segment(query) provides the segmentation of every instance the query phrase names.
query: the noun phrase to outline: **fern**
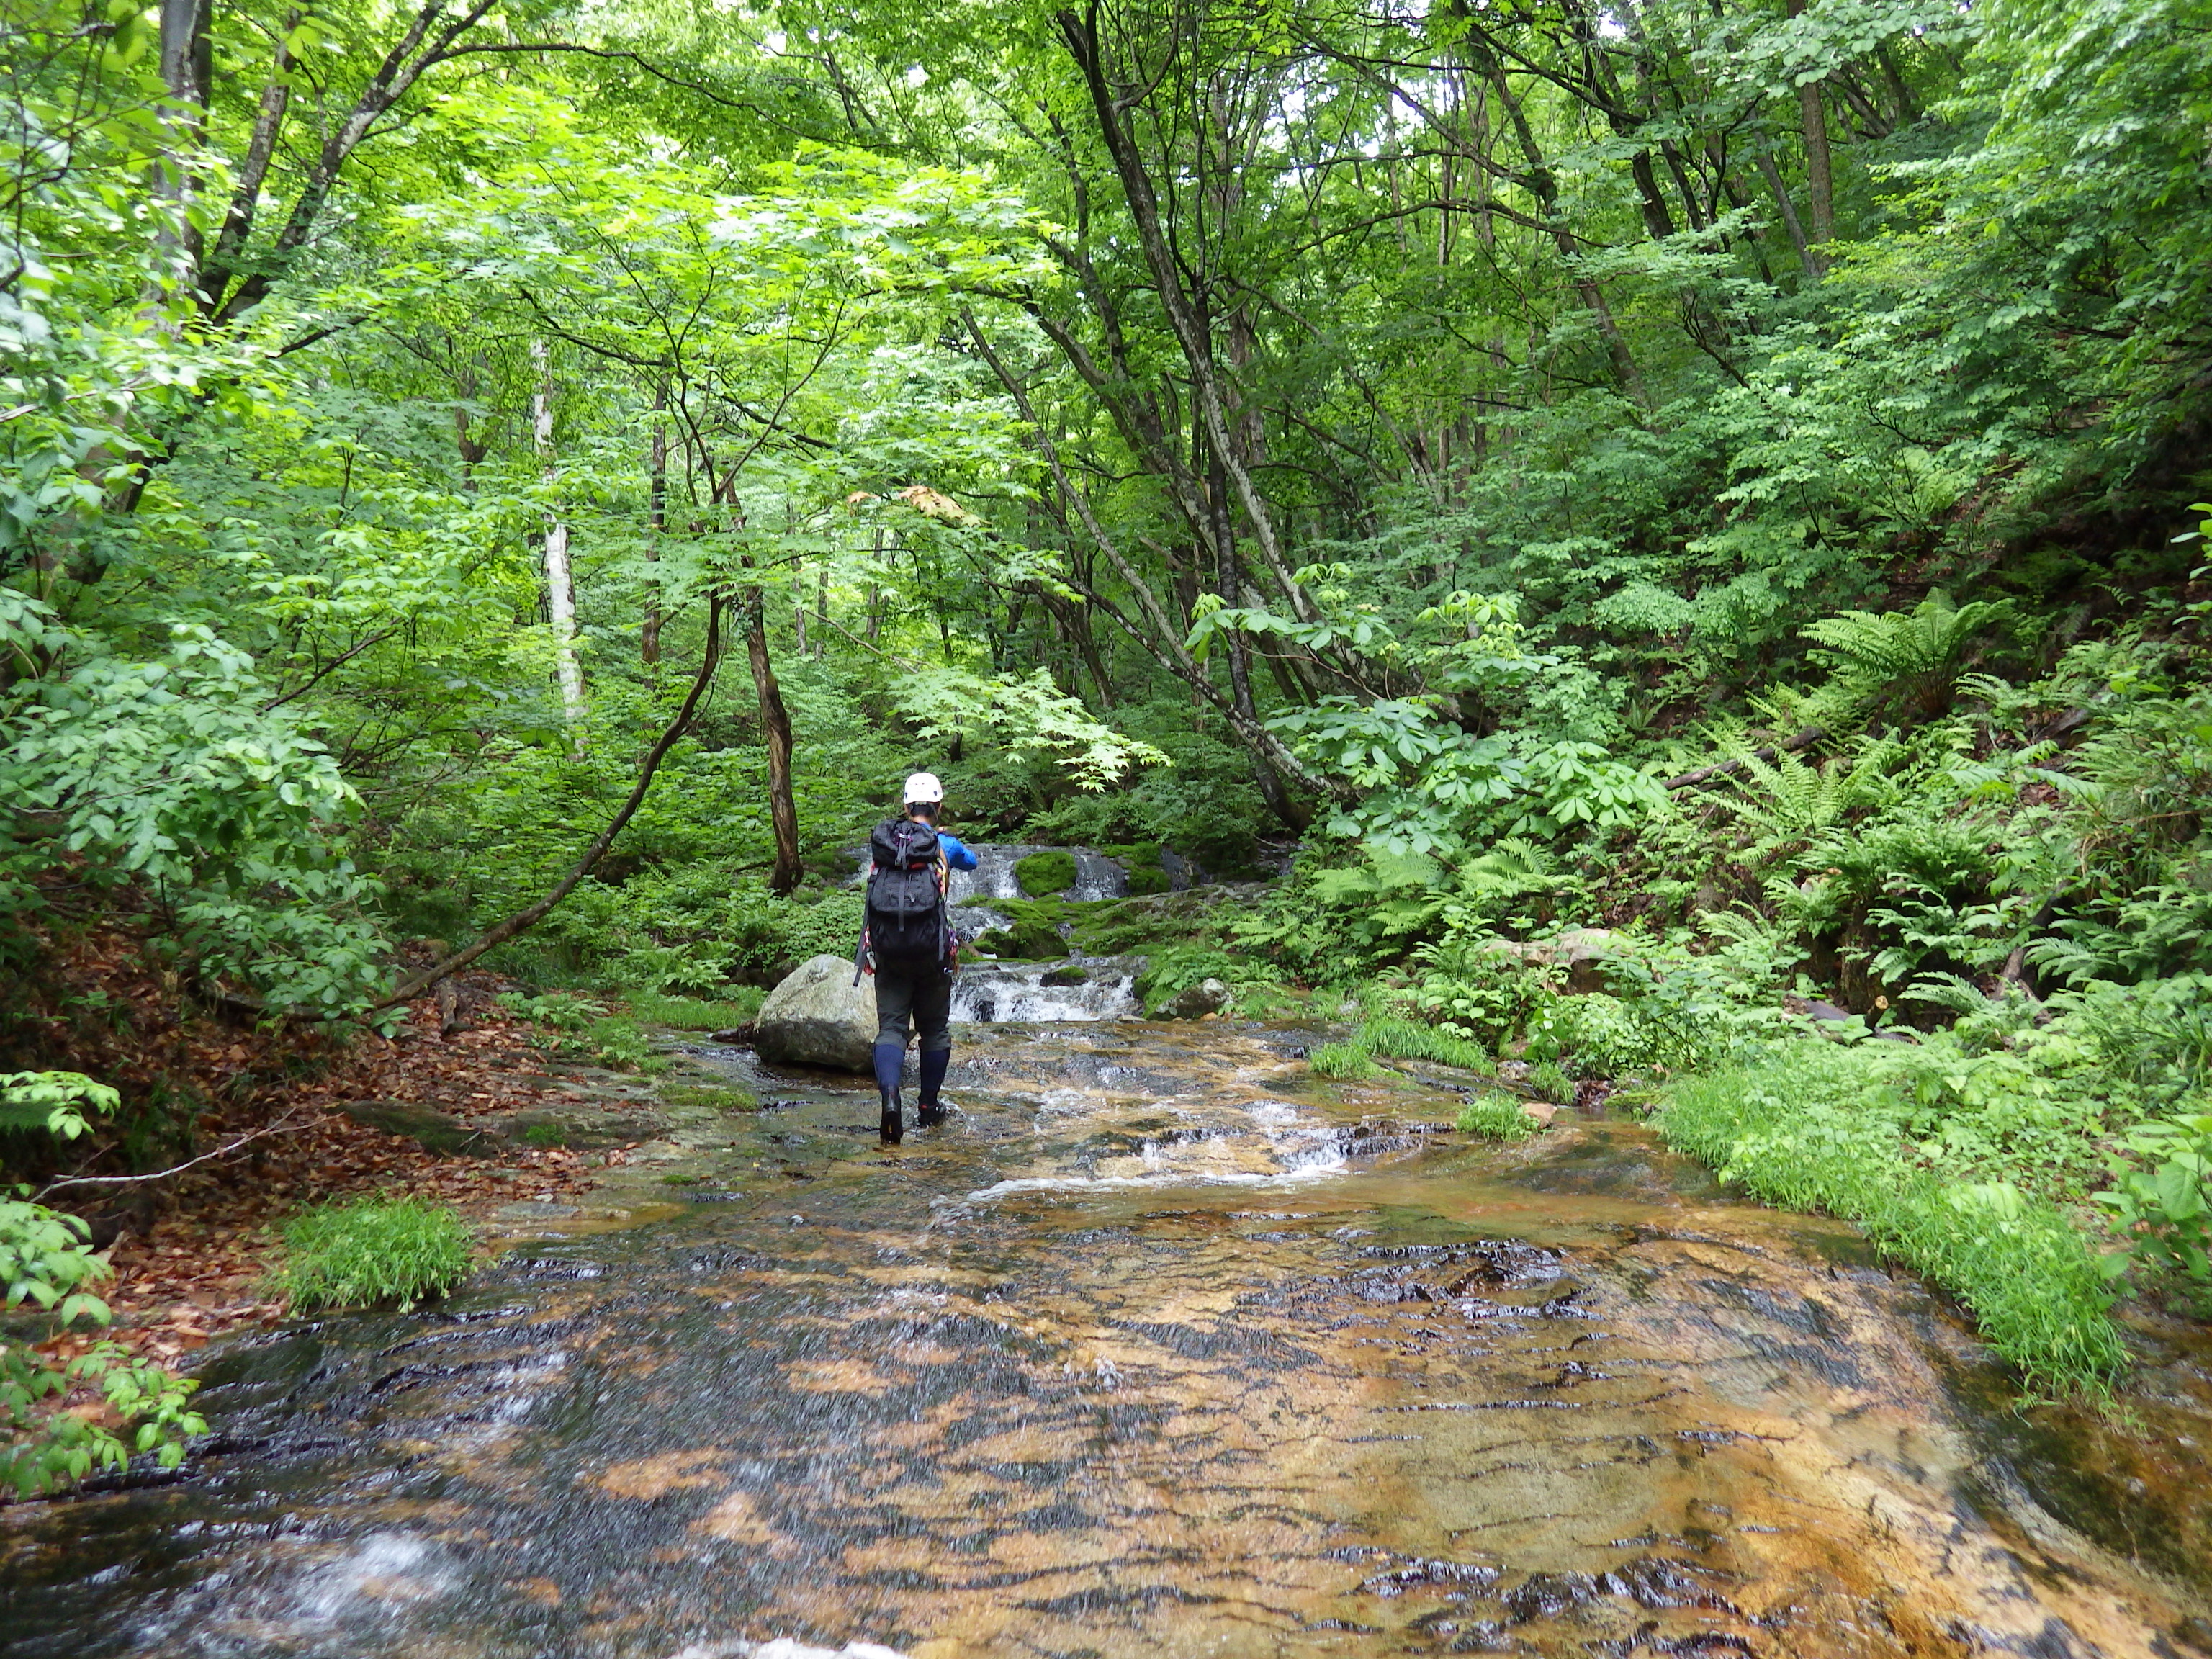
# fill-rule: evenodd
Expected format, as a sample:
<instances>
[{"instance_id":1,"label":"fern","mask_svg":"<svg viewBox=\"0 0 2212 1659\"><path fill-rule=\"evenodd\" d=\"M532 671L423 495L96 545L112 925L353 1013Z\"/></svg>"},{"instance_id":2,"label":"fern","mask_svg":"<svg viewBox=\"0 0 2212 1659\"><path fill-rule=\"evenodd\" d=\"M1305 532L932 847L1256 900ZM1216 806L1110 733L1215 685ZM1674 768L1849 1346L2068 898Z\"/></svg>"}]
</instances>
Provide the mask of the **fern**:
<instances>
[{"instance_id":1,"label":"fern","mask_svg":"<svg viewBox=\"0 0 2212 1659\"><path fill-rule=\"evenodd\" d=\"M1817 765L1794 753L1778 753L1767 761L1740 738L1729 746L1741 769L1729 777L1735 793L1715 799L1714 807L1741 821L1754 832L1753 860L1762 862L1784 849L1791 849L1837 826L1855 811L1882 805L1895 793L1887 770L1902 751L1897 744L1882 740L1868 744L1857 760L1848 763L1838 757Z\"/></svg>"},{"instance_id":2,"label":"fern","mask_svg":"<svg viewBox=\"0 0 2212 1659\"><path fill-rule=\"evenodd\" d=\"M1848 687L1876 703L1899 703L1910 716L1924 721L1947 713L1979 643L1995 629L2015 626L2016 617L2008 602L1976 602L1960 608L1940 589L1909 612L1848 611L1817 623L1803 630L1803 636L1826 649Z\"/></svg>"}]
</instances>

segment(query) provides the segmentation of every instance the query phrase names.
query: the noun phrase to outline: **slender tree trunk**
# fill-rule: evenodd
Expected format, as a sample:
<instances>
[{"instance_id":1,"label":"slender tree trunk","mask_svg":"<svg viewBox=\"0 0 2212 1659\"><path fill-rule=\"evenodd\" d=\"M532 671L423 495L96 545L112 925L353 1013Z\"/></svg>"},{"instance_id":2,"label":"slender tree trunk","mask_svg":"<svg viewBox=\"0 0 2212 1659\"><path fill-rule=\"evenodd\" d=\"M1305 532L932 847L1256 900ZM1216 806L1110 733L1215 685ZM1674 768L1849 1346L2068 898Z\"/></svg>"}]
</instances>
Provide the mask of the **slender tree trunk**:
<instances>
[{"instance_id":1,"label":"slender tree trunk","mask_svg":"<svg viewBox=\"0 0 2212 1659\"><path fill-rule=\"evenodd\" d=\"M187 206L197 183L186 158L204 139L207 105L212 82L212 57L210 26L212 0L161 0L159 9L160 71L172 107L163 114L172 141L158 175L160 191L180 210ZM181 249L193 264L198 263L201 237L189 224L180 224L174 235L164 229L161 240Z\"/></svg>"},{"instance_id":2,"label":"slender tree trunk","mask_svg":"<svg viewBox=\"0 0 2212 1659\"><path fill-rule=\"evenodd\" d=\"M741 595L750 669L755 685L769 759L771 825L776 850L769 883L772 891L785 896L795 890L803 876L792 777L793 732L769 655L763 589L754 585Z\"/></svg>"},{"instance_id":3,"label":"slender tree trunk","mask_svg":"<svg viewBox=\"0 0 2212 1659\"><path fill-rule=\"evenodd\" d=\"M1557 180L1541 152L1521 103L1513 96L1502 64L1494 55L1486 54L1485 73L1515 132L1528 169L1529 185L1561 256L1571 265L1579 256L1574 235L1559 210ZM1589 275L1577 274L1571 278L1597 328L1618 387L1640 406L1650 409L1650 398L1635 362L1598 283Z\"/></svg>"},{"instance_id":4,"label":"slender tree trunk","mask_svg":"<svg viewBox=\"0 0 2212 1659\"><path fill-rule=\"evenodd\" d=\"M667 491L667 428L662 416L667 406L668 387L664 381L657 386L653 407L655 416L648 457L649 479L647 562L659 562L659 544L665 529ZM647 600L641 635L641 659L648 669L657 668L661 658L661 632L664 621L659 579L649 579Z\"/></svg>"},{"instance_id":5,"label":"slender tree trunk","mask_svg":"<svg viewBox=\"0 0 2212 1659\"><path fill-rule=\"evenodd\" d=\"M1810 249L1804 228L1765 137L1761 134L1754 142L1753 151L1756 163L1773 197L1802 271L1809 277L1820 274Z\"/></svg>"},{"instance_id":6,"label":"slender tree trunk","mask_svg":"<svg viewBox=\"0 0 2212 1659\"><path fill-rule=\"evenodd\" d=\"M556 667L564 717L580 743L580 724L585 713L584 690L576 647L575 601L567 524L549 509L544 533L544 555L550 619L555 642ZM530 349L541 374L540 386L533 397L533 428L536 447L548 482L557 477L552 441L554 383L550 350L543 340L534 340Z\"/></svg>"},{"instance_id":7,"label":"slender tree trunk","mask_svg":"<svg viewBox=\"0 0 2212 1659\"><path fill-rule=\"evenodd\" d=\"M1244 603L1238 579L1233 510L1229 501L1226 471L1217 456L1209 476L1209 490L1214 519L1213 540L1217 551L1217 590L1224 605L1239 606ZM1250 686L1249 650L1245 638L1233 629L1224 634L1233 707L1243 720L1255 727L1260 724ZM1281 779L1264 752L1255 751L1252 756L1255 781L1269 810L1292 831L1303 831L1307 821L1283 786Z\"/></svg>"},{"instance_id":8,"label":"slender tree trunk","mask_svg":"<svg viewBox=\"0 0 2212 1659\"><path fill-rule=\"evenodd\" d=\"M1832 163L1821 82L1814 80L1803 82L1798 88L1801 126L1805 149L1810 245L1807 270L1815 278L1824 275L1828 261L1824 249L1833 235ZM1785 13L1793 19L1803 12L1806 0L1785 0Z\"/></svg>"}]
</instances>

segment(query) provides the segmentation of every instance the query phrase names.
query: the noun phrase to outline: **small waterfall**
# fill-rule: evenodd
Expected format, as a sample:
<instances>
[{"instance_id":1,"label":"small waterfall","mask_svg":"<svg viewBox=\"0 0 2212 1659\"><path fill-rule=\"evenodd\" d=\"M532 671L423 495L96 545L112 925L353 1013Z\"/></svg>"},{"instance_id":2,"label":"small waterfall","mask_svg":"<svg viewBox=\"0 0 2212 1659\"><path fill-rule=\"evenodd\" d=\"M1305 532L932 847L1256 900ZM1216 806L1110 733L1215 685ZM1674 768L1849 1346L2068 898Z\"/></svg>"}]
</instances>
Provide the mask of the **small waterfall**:
<instances>
[{"instance_id":1,"label":"small waterfall","mask_svg":"<svg viewBox=\"0 0 2212 1659\"><path fill-rule=\"evenodd\" d=\"M1117 1018L1138 1011L1132 982L1141 963L1138 958L1076 958L1062 963L981 962L963 964L953 986L952 1018L957 1021L975 1023L1095 1021Z\"/></svg>"},{"instance_id":2,"label":"small waterfall","mask_svg":"<svg viewBox=\"0 0 2212 1659\"><path fill-rule=\"evenodd\" d=\"M1074 882L1063 896L1080 902L1127 897L1129 887L1126 870L1119 862L1089 848L1057 848L1026 844L963 842L978 857L978 868L972 872L951 871L947 897L956 909L994 899L1018 900L1028 897L1018 883L1014 866L1022 860L1041 852L1065 850L1073 855L1078 870ZM853 853L856 871L850 883L856 885L866 878L868 854L864 848ZM1004 917L996 917L994 925L1003 925ZM1163 854L1163 866L1172 854Z\"/></svg>"}]
</instances>

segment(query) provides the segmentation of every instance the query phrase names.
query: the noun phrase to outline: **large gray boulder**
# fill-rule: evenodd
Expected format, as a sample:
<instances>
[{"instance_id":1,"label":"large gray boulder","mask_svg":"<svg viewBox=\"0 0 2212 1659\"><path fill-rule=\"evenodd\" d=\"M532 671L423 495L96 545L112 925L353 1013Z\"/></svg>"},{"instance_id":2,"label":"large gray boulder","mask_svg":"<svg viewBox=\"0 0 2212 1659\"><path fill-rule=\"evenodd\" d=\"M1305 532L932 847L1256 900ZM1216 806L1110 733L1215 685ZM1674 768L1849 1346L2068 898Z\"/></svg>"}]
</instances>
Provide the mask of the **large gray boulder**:
<instances>
[{"instance_id":1,"label":"large gray boulder","mask_svg":"<svg viewBox=\"0 0 2212 1659\"><path fill-rule=\"evenodd\" d=\"M823 954L809 959L784 978L768 996L756 1021L756 1048L762 1058L774 1062L802 1064L860 1073L869 1072L878 1024L873 980L865 975L855 988L851 959Z\"/></svg>"}]
</instances>

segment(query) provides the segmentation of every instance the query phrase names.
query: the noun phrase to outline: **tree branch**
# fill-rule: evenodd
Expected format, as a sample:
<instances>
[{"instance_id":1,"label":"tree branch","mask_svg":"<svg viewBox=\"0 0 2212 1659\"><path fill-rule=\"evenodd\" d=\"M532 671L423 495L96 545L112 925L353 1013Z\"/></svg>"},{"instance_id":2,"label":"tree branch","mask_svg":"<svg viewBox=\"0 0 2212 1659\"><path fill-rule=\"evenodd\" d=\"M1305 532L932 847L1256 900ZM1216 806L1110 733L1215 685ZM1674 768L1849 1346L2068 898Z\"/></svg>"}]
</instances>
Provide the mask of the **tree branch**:
<instances>
[{"instance_id":1,"label":"tree branch","mask_svg":"<svg viewBox=\"0 0 2212 1659\"><path fill-rule=\"evenodd\" d=\"M627 800L568 874L544 896L489 929L471 945L404 981L372 1007L383 1008L406 1001L532 927L572 891L592 869L644 801L658 768L672 745L687 730L718 666L722 600L720 594L710 596L704 659L680 709L643 760L636 784Z\"/></svg>"}]
</instances>

